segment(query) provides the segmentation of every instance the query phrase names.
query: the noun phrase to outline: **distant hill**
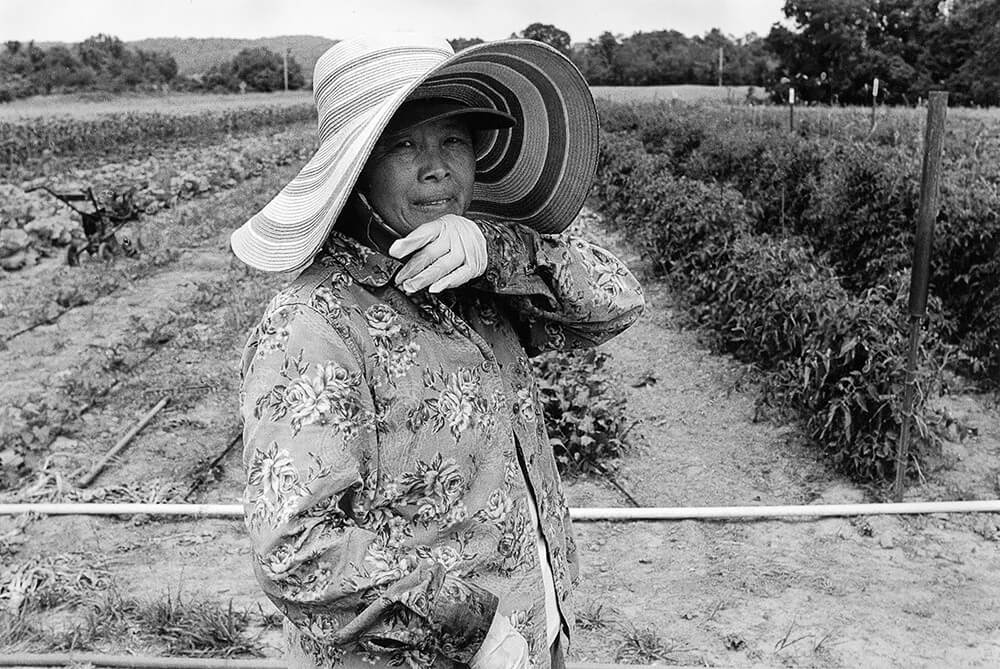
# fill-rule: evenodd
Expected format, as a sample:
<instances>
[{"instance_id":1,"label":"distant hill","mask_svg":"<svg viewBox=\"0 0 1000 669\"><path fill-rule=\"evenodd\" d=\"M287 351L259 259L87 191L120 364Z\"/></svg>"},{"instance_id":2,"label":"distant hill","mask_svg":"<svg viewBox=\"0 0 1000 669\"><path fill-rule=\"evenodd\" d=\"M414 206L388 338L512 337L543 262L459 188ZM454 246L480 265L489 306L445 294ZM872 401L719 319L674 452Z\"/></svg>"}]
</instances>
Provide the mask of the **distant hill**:
<instances>
[{"instance_id":1,"label":"distant hill","mask_svg":"<svg viewBox=\"0 0 1000 669\"><path fill-rule=\"evenodd\" d=\"M318 59L336 40L310 35L296 35L250 39L216 38L153 38L127 42L128 47L151 51L162 51L174 56L181 75L192 75L205 72L216 64L230 59L243 49L263 46L279 54L287 48L291 49L291 55L301 66L307 82L311 82L314 65Z\"/></svg>"}]
</instances>

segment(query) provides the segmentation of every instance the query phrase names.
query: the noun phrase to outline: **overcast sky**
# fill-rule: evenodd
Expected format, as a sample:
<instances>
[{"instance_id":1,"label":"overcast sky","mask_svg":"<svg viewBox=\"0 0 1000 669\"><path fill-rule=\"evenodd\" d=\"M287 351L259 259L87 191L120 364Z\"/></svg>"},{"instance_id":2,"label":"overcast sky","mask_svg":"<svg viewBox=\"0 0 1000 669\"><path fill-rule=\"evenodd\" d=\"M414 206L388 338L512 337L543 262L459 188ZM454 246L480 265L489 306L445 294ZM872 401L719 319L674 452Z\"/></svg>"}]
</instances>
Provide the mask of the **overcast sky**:
<instances>
[{"instance_id":1,"label":"overcast sky","mask_svg":"<svg viewBox=\"0 0 1000 669\"><path fill-rule=\"evenodd\" d=\"M534 22L551 23L568 32L574 42L583 42L607 30L628 36L637 31L675 29L689 36L700 35L714 27L738 38L752 31L765 36L773 23L782 20L782 0L307 0L0 0L0 40L78 42L97 33L111 34L127 41L151 37L235 37L252 38L296 34L317 35L337 39L354 33L378 29L422 31L445 37L479 37L487 40L504 38Z\"/></svg>"}]
</instances>

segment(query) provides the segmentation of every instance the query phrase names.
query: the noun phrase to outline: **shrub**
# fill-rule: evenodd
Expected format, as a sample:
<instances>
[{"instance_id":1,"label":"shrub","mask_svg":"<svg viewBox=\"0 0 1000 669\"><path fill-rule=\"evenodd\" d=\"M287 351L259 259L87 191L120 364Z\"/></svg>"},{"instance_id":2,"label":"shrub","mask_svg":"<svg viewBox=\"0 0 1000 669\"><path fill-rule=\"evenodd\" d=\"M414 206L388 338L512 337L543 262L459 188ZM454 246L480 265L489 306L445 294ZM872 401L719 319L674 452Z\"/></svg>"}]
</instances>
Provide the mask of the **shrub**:
<instances>
[{"instance_id":1,"label":"shrub","mask_svg":"<svg viewBox=\"0 0 1000 669\"><path fill-rule=\"evenodd\" d=\"M693 178L708 181L722 181L733 187L753 204L757 213L754 227L759 232L801 231L796 225L810 205L826 151L817 141L767 129L729 125L720 128L703 142L692 154L683 166L683 173Z\"/></svg>"},{"instance_id":2,"label":"shrub","mask_svg":"<svg viewBox=\"0 0 1000 669\"><path fill-rule=\"evenodd\" d=\"M627 226L637 244L652 257L698 323L714 331L718 349L758 365L764 372L762 401L801 418L809 436L829 454L836 465L859 480L885 480L895 471L894 454L902 422L901 398L905 371L905 295L882 286L856 295L845 289L827 258L814 252L808 238L753 233L753 211L738 192L726 187L671 175L664 164L640 155L634 140L606 135L598 171L596 194L609 198L607 208L615 225ZM940 342L932 336L925 344L916 403L914 453L917 459L939 444L927 427L924 399L937 383L931 359L939 359ZM939 315L941 306L935 300L931 310ZM894 275L894 285L903 285L901 275Z\"/></svg>"},{"instance_id":3,"label":"shrub","mask_svg":"<svg viewBox=\"0 0 1000 669\"><path fill-rule=\"evenodd\" d=\"M820 170L811 203L806 209L798 229L808 236L818 248L826 249L848 290L858 292L879 284L893 273L910 266L919 194L919 187L912 159L892 150L856 144L837 146Z\"/></svg>"},{"instance_id":4,"label":"shrub","mask_svg":"<svg viewBox=\"0 0 1000 669\"><path fill-rule=\"evenodd\" d=\"M745 235L735 241L729 264L698 280L728 287L721 300L700 310L702 322L718 332L722 349L741 359L757 363L765 372L762 401L801 416L808 436L830 455L835 465L857 479L883 481L895 472L894 456L903 417L902 399L906 370L907 331L905 327L906 291L894 293L882 285L857 296L849 294L837 281L835 272L798 239ZM932 335L924 338L914 414L914 450L917 458L939 448L938 438L929 431L924 399L939 385L933 361L943 358L940 341Z\"/></svg>"},{"instance_id":5,"label":"shrub","mask_svg":"<svg viewBox=\"0 0 1000 669\"><path fill-rule=\"evenodd\" d=\"M940 296L954 328L953 340L961 346L964 370L978 378L985 378L992 386L1000 385L1000 256L1000 192L995 185L969 171L949 171L944 176L941 189L941 212L937 220L931 264L932 293Z\"/></svg>"}]
</instances>

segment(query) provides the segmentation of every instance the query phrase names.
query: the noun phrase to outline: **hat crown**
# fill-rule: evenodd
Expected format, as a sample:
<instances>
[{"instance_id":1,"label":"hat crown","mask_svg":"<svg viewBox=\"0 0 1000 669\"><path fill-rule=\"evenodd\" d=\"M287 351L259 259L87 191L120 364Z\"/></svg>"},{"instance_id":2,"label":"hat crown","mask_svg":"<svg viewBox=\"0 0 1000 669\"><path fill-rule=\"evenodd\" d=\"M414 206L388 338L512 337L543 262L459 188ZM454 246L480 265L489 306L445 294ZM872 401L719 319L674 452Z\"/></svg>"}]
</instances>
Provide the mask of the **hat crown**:
<instances>
[{"instance_id":1,"label":"hat crown","mask_svg":"<svg viewBox=\"0 0 1000 669\"><path fill-rule=\"evenodd\" d=\"M320 138L328 137L342 130L349 124L363 121L369 113L377 111L386 99L408 89L435 67L455 54L447 40L409 33L389 33L342 40L330 47L318 60L314 69L313 92L318 114Z\"/></svg>"}]
</instances>

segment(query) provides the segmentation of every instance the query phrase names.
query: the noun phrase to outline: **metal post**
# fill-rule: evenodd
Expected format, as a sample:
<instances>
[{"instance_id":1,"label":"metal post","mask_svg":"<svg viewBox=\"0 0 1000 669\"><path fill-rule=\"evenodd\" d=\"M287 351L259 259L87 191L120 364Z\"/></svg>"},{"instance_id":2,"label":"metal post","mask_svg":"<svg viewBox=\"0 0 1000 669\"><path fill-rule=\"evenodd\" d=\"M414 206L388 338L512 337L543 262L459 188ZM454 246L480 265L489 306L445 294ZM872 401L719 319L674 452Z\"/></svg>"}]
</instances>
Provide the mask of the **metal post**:
<instances>
[{"instance_id":1,"label":"metal post","mask_svg":"<svg viewBox=\"0 0 1000 669\"><path fill-rule=\"evenodd\" d=\"M938 201L940 178L940 167L948 93L943 91L932 91L929 96L928 113L926 124L920 198L913 259L909 300L910 329L909 348L905 381L903 417L900 437L897 450L894 502L902 501L905 483L905 473L908 456L917 356L920 338L920 328L925 315L929 280L929 266L934 223L938 213Z\"/></svg>"}]
</instances>

